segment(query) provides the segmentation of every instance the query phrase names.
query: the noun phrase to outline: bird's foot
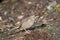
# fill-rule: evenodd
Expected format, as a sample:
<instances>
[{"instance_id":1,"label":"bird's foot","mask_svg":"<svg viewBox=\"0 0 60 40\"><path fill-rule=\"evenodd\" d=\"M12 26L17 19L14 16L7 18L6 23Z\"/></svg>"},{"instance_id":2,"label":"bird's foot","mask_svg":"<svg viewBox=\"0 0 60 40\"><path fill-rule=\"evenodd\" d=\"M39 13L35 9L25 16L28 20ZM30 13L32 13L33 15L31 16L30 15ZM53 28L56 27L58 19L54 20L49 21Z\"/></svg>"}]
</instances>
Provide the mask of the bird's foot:
<instances>
[{"instance_id":1,"label":"bird's foot","mask_svg":"<svg viewBox=\"0 0 60 40\"><path fill-rule=\"evenodd\" d=\"M31 32L32 31L28 30L24 32L27 34L30 34Z\"/></svg>"}]
</instances>

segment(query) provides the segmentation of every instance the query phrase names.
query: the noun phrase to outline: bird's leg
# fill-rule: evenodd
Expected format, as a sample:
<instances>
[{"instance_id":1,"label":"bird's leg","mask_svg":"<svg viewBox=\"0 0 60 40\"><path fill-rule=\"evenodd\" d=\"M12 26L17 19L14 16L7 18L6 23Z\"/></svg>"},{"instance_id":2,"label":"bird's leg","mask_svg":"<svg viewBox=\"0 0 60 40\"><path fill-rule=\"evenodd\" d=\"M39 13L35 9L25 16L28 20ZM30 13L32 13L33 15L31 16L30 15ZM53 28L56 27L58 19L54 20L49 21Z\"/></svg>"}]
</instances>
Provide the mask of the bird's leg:
<instances>
[{"instance_id":1,"label":"bird's leg","mask_svg":"<svg viewBox=\"0 0 60 40\"><path fill-rule=\"evenodd\" d=\"M32 32L30 30L26 30L25 28L25 33L30 34Z\"/></svg>"}]
</instances>

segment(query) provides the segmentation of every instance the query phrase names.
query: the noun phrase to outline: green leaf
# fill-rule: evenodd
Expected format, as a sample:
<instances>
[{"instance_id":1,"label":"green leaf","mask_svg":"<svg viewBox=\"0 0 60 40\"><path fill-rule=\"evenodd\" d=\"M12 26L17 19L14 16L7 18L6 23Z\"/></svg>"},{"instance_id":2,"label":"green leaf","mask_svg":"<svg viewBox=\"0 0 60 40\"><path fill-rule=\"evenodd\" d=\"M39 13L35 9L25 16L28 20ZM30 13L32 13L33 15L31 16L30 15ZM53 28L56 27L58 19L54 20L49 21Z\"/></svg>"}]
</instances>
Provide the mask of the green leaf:
<instances>
[{"instance_id":1,"label":"green leaf","mask_svg":"<svg viewBox=\"0 0 60 40\"><path fill-rule=\"evenodd\" d=\"M53 28L53 26L49 25L47 25L47 29L49 30L52 30Z\"/></svg>"},{"instance_id":2,"label":"green leaf","mask_svg":"<svg viewBox=\"0 0 60 40\"><path fill-rule=\"evenodd\" d=\"M56 11L60 12L60 7L59 7L55 9L58 10Z\"/></svg>"}]
</instances>

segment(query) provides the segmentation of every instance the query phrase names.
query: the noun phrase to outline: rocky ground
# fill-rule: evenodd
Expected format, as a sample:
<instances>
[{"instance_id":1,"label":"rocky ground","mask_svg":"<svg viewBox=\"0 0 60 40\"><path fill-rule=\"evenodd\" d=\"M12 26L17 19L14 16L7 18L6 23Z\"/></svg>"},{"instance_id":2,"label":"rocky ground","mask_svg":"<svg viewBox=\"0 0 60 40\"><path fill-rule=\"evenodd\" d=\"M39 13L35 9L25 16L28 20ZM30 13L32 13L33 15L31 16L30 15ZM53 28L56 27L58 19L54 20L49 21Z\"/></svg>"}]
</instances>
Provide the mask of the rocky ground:
<instances>
[{"instance_id":1,"label":"rocky ground","mask_svg":"<svg viewBox=\"0 0 60 40\"><path fill-rule=\"evenodd\" d=\"M1 0L0 3L0 40L60 40L60 8L59 10L55 9L56 7L53 8L53 10L48 10L47 7L48 6L50 2L52 2L52 0L5 0ZM23 20L31 20L27 17L29 17L33 15L38 16L38 17L35 21L33 25L33 27L36 27L31 29L26 29L26 31L29 30L30 32L31 33L26 33L24 30L22 31L19 30L23 21L24 24L24 21L27 26L27 23ZM60 0L54 0L53 1L56 1L57 5L56 3L56 6L60 5ZM29 21L28 25L30 23Z\"/></svg>"}]
</instances>

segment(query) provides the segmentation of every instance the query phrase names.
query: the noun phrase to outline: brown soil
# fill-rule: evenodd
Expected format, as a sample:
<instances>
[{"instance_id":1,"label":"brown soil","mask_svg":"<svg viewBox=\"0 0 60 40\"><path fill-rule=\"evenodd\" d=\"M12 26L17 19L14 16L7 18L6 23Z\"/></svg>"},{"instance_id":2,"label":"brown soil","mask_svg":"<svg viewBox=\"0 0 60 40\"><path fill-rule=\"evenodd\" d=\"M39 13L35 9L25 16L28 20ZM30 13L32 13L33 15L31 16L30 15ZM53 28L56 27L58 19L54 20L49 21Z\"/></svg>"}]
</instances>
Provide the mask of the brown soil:
<instances>
[{"instance_id":1,"label":"brown soil","mask_svg":"<svg viewBox=\"0 0 60 40\"><path fill-rule=\"evenodd\" d=\"M55 11L55 12L51 13L48 12L48 15L46 16L42 20L40 20L40 17L43 17L45 15L43 11L45 10L45 11L49 11L46 9L46 6L48 5L49 2L50 2L51 0L2 0L2 1L0 1L0 16L1 18L0 18L0 29L3 30L0 32L0 40L60 40L60 13ZM51 25L52 29L50 29L49 28L47 29L47 27L41 27L40 29L29 30L32 32L28 34L24 32L18 32L16 33L16 30L13 30L11 35L8 34L10 31L11 28L17 27L20 26L20 24L22 20L32 15L36 15L39 16L39 18L37 18L36 23L33 26L36 24L42 24L44 21L43 20L46 20L47 21L47 25ZM60 0L56 0L57 1L57 4L60 4ZM23 16L22 18L20 18L20 19L18 18L20 16L20 17ZM18 22L20 22L18 25ZM52 21L51 19L53 19ZM48 20L50 20L49 22ZM10 29L9 27L11 27ZM18 29L17 31L19 31ZM9 29L9 32L8 29ZM46 9L46 10L45 9ZM2 32L3 31L3 32Z\"/></svg>"}]
</instances>

